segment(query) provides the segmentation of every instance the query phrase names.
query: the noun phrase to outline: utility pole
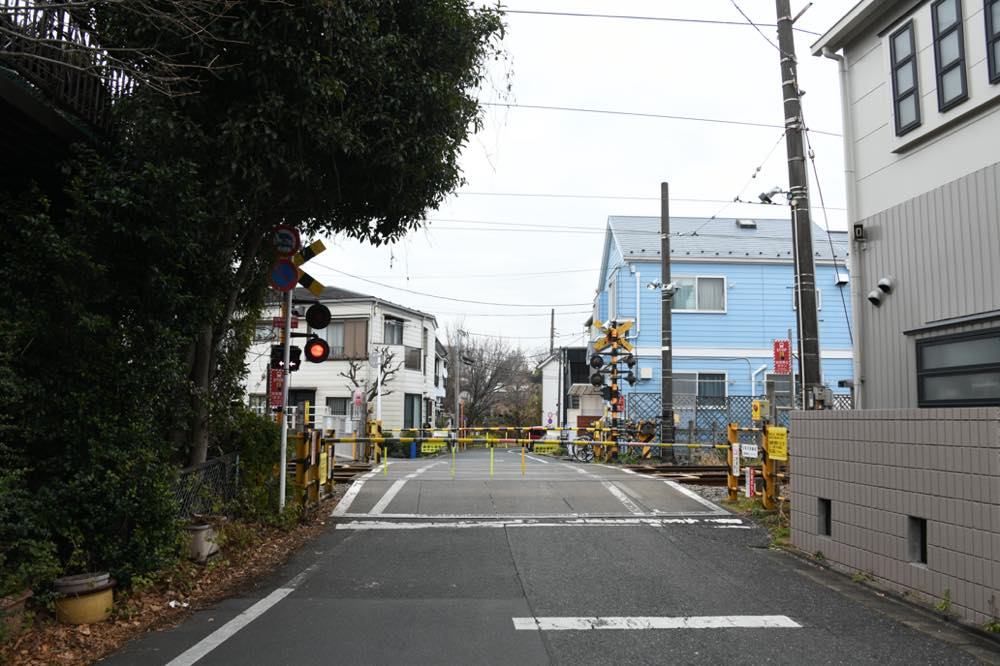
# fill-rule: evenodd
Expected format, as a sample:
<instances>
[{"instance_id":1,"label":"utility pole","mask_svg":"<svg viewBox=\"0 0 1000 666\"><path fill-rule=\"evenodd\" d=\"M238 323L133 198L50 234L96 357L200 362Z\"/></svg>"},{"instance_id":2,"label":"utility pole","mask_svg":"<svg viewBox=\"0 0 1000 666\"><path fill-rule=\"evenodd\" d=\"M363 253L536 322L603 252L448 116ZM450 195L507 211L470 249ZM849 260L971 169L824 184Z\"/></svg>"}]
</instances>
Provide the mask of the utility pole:
<instances>
[{"instance_id":1,"label":"utility pole","mask_svg":"<svg viewBox=\"0 0 1000 666\"><path fill-rule=\"evenodd\" d=\"M673 292L670 275L669 212L669 184L664 182L661 186L661 387L661 442L673 444L675 439L672 372L672 300ZM661 459L665 456L661 446Z\"/></svg>"},{"instance_id":2,"label":"utility pole","mask_svg":"<svg viewBox=\"0 0 1000 666\"><path fill-rule=\"evenodd\" d=\"M792 218L799 348L800 387L804 409L814 408L821 381L820 352L815 282L815 274L806 165L805 160L803 134L805 130L801 110L800 92L797 82L797 67L793 34L793 22L789 0L776 0L777 22L785 121L789 179L789 200Z\"/></svg>"},{"instance_id":3,"label":"utility pole","mask_svg":"<svg viewBox=\"0 0 1000 666\"><path fill-rule=\"evenodd\" d=\"M554 319L554 308L552 308L550 316L550 355L554 350L554 338L555 334Z\"/></svg>"}]
</instances>

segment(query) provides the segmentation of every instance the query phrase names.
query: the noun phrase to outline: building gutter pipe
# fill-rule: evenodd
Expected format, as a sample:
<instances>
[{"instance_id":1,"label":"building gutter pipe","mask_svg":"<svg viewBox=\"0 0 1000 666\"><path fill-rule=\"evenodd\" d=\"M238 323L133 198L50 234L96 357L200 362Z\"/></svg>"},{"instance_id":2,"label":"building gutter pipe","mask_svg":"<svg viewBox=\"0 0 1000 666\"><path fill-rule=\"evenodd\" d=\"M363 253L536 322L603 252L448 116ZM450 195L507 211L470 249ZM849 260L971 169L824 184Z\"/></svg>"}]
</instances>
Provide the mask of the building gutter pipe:
<instances>
[{"instance_id":1,"label":"building gutter pipe","mask_svg":"<svg viewBox=\"0 0 1000 666\"><path fill-rule=\"evenodd\" d=\"M756 390L757 382L757 378L759 374L767 370L768 366L767 364L762 365L751 373L751 396L754 397L758 395Z\"/></svg>"},{"instance_id":2,"label":"building gutter pipe","mask_svg":"<svg viewBox=\"0 0 1000 666\"><path fill-rule=\"evenodd\" d=\"M851 87L845 57L824 46L821 53L824 57L838 62L842 111L845 174L847 201L848 231L852 231L853 225L859 221L856 186L855 153L853 126L850 119L851 105ZM864 312L864 306L861 289L863 281L861 267L860 254L864 249L865 241L851 241L849 272L851 303L852 359L853 405L855 409L860 409L864 406L863 399L864 380L861 361L862 349L862 319Z\"/></svg>"}]
</instances>

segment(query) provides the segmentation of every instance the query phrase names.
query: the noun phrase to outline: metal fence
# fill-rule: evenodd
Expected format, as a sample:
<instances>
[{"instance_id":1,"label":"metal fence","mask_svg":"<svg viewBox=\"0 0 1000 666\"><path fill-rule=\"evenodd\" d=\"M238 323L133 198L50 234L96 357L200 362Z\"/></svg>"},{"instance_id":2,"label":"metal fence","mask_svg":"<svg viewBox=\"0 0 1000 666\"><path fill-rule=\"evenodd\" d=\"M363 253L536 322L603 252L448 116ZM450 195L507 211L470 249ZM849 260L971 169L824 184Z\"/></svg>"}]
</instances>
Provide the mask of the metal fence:
<instances>
[{"instance_id":1,"label":"metal fence","mask_svg":"<svg viewBox=\"0 0 1000 666\"><path fill-rule=\"evenodd\" d=\"M6 63L62 107L102 131L107 132L111 126L111 106L119 99L129 94L134 85L120 66L94 42L81 17L91 11L80 3L79 7L71 9L63 4L41 2L37 0L0 0L0 63Z\"/></svg>"},{"instance_id":2,"label":"metal fence","mask_svg":"<svg viewBox=\"0 0 1000 666\"><path fill-rule=\"evenodd\" d=\"M229 513L238 489L239 453L233 452L181 470L175 492L180 518L188 518L195 515L225 515Z\"/></svg>"},{"instance_id":3,"label":"metal fence","mask_svg":"<svg viewBox=\"0 0 1000 666\"><path fill-rule=\"evenodd\" d=\"M674 397L675 426L676 430L675 441L687 443L718 442L725 440L727 424L733 422L747 425L751 422L752 404L754 400L764 400L764 396L728 396L724 398L699 398L693 395L683 394ZM661 397L659 393L634 393L625 395L625 416L632 421L644 420L654 421L659 429L661 422ZM852 403L850 395L835 395L834 409L852 409ZM790 406L779 408L777 425L788 427Z\"/></svg>"}]
</instances>

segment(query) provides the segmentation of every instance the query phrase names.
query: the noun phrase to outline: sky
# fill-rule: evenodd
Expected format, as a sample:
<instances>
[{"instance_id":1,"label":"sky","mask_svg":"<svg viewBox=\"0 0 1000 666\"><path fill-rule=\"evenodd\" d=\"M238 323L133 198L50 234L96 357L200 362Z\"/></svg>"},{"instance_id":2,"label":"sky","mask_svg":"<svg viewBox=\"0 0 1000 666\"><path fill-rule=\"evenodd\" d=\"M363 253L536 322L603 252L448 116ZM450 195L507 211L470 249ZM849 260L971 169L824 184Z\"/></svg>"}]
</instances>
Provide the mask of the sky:
<instances>
[{"instance_id":1,"label":"sky","mask_svg":"<svg viewBox=\"0 0 1000 666\"><path fill-rule=\"evenodd\" d=\"M597 286L607 218L612 215L659 215L660 182L670 183L671 216L788 218L788 206L733 203L734 198L757 201L759 193L788 184L774 0L512 0L506 7L505 59L496 63L477 97L484 106L484 127L466 145L460 160L466 183L437 210L428 212L426 225L393 245L375 247L342 237L323 239L328 249L305 268L323 284L368 294L436 315L442 342L447 329L461 328L473 336L499 336L539 360L549 347L550 309L555 308L555 346L581 344ZM847 228L837 62L812 56L808 47L853 6L853 0L816 0L796 23L795 37L803 108L819 179L809 173L814 223L836 229ZM603 14L690 19L686 22L572 16L564 14ZM678 116L726 121L710 122L649 116ZM572 108L625 112L613 114L564 110ZM760 32L747 23L740 10L759 25ZM737 25L702 23L690 20L727 21ZM793 14L807 4L792 0ZM821 190L827 211L819 208Z\"/></svg>"}]
</instances>

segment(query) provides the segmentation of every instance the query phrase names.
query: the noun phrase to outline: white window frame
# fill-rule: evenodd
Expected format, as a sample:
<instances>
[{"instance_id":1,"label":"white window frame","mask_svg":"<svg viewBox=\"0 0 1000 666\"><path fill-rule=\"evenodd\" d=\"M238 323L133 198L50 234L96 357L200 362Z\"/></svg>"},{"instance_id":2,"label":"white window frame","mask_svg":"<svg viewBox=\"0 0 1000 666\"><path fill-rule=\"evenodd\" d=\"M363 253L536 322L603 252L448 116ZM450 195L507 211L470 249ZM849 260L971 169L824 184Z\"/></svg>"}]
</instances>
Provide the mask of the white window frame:
<instances>
[{"instance_id":1,"label":"white window frame","mask_svg":"<svg viewBox=\"0 0 1000 666\"><path fill-rule=\"evenodd\" d=\"M403 318L388 314L383 316L383 344L399 346L404 344L405 334L405 321ZM400 333L399 338L399 342L391 342L387 341L386 337L387 328L390 322L394 322L398 323Z\"/></svg>"},{"instance_id":2,"label":"white window frame","mask_svg":"<svg viewBox=\"0 0 1000 666\"><path fill-rule=\"evenodd\" d=\"M721 375L724 377L724 400L729 398L728 389L729 384L728 375L728 371L722 370L715 370L707 369L703 371L697 371L681 370L673 372L673 379L675 382L678 375L685 375L694 376L695 387L696 391L694 395L696 399L699 397L698 390L700 379L700 375L704 374ZM682 395L692 395L686 393Z\"/></svg>"},{"instance_id":3,"label":"white window frame","mask_svg":"<svg viewBox=\"0 0 1000 666\"><path fill-rule=\"evenodd\" d=\"M719 314L726 314L728 311L728 281L726 276L722 275L698 275L694 276L688 275L681 275L677 276L673 276L672 279L691 279L695 280L695 289L694 287L696 309L684 309L672 308L672 312L677 313ZM698 281L702 279L721 279L723 282L723 298L724 302L723 309L719 310L698 309Z\"/></svg>"}]
</instances>

